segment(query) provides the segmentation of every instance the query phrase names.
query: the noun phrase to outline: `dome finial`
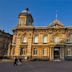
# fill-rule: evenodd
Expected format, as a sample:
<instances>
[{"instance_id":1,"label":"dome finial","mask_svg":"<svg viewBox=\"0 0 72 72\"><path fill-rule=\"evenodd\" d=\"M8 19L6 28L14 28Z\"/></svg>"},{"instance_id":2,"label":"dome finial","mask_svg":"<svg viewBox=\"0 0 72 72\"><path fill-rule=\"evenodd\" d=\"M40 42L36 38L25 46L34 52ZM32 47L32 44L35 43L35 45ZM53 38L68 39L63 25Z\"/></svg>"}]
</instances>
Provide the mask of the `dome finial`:
<instances>
[{"instance_id":1,"label":"dome finial","mask_svg":"<svg viewBox=\"0 0 72 72\"><path fill-rule=\"evenodd\" d=\"M26 9L21 12L23 13L28 13L29 12L29 8L26 8Z\"/></svg>"},{"instance_id":2,"label":"dome finial","mask_svg":"<svg viewBox=\"0 0 72 72\"><path fill-rule=\"evenodd\" d=\"M24 9L27 11L29 11L29 8Z\"/></svg>"}]
</instances>

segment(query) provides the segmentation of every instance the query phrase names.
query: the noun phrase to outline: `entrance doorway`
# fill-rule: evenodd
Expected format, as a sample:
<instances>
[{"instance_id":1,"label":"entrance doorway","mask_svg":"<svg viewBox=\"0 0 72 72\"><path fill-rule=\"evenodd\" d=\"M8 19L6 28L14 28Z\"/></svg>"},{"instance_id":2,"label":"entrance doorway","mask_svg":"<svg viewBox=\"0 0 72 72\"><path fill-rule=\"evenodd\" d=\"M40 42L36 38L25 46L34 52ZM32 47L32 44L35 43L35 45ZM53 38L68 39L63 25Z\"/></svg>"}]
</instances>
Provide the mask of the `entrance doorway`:
<instances>
[{"instance_id":1,"label":"entrance doorway","mask_svg":"<svg viewBox=\"0 0 72 72\"><path fill-rule=\"evenodd\" d=\"M54 47L54 59L60 59L60 47Z\"/></svg>"}]
</instances>

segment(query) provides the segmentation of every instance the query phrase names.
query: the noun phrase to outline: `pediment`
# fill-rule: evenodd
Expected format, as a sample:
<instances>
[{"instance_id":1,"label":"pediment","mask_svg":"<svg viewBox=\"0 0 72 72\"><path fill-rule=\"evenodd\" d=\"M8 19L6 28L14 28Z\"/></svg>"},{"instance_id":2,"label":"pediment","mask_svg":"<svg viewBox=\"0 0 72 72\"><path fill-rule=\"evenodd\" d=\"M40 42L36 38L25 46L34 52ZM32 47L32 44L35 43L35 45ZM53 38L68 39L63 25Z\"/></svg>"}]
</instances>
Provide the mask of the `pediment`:
<instances>
[{"instance_id":1,"label":"pediment","mask_svg":"<svg viewBox=\"0 0 72 72\"><path fill-rule=\"evenodd\" d=\"M56 19L57 20L55 20L49 25L47 26L49 27L51 27L54 28L52 27L57 28L64 27L64 26L60 21Z\"/></svg>"}]
</instances>

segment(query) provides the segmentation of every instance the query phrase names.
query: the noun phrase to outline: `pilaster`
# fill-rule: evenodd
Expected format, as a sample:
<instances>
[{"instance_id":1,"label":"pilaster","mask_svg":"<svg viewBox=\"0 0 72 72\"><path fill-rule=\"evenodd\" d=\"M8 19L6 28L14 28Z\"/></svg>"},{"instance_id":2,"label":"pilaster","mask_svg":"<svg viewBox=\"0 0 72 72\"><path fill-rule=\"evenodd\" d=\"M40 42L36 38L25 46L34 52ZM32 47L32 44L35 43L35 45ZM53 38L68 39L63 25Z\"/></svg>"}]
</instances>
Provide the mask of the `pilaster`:
<instances>
[{"instance_id":1,"label":"pilaster","mask_svg":"<svg viewBox=\"0 0 72 72\"><path fill-rule=\"evenodd\" d=\"M15 50L15 52L14 56L19 56L20 54L20 38L17 38Z\"/></svg>"},{"instance_id":2,"label":"pilaster","mask_svg":"<svg viewBox=\"0 0 72 72\"><path fill-rule=\"evenodd\" d=\"M27 52L27 56L30 57L31 57L32 53L31 49L32 47L32 34L29 34L28 39L28 43Z\"/></svg>"}]
</instances>

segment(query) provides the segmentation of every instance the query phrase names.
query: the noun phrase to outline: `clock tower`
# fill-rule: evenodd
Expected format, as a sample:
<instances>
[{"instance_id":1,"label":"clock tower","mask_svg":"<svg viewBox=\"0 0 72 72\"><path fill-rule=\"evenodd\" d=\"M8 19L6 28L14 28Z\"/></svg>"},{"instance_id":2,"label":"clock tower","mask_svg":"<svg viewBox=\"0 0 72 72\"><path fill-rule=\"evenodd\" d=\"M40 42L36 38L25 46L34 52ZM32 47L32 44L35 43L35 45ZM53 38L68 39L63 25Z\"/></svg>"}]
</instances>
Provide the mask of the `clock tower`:
<instances>
[{"instance_id":1,"label":"clock tower","mask_svg":"<svg viewBox=\"0 0 72 72\"><path fill-rule=\"evenodd\" d=\"M28 8L27 8L21 12L18 17L18 27L31 26L32 26L33 20L33 18L31 14L30 13Z\"/></svg>"}]
</instances>

